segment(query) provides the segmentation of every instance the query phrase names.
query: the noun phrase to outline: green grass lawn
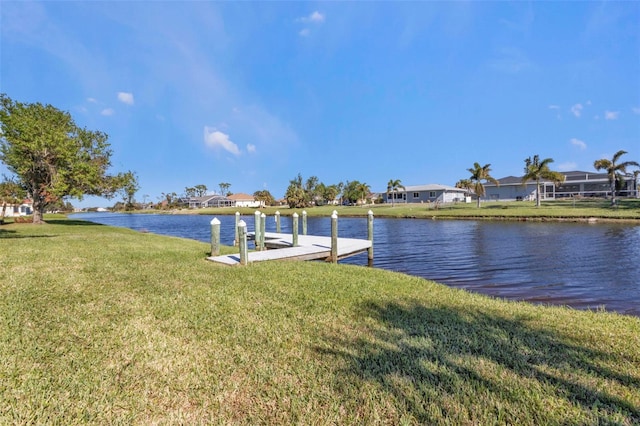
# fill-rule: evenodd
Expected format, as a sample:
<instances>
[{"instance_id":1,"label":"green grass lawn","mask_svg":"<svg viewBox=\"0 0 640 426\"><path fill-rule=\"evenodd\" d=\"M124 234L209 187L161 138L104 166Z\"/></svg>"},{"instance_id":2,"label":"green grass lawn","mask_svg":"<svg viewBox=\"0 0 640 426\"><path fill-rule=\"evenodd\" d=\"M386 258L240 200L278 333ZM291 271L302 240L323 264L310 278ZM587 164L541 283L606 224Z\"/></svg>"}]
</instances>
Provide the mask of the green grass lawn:
<instances>
[{"instance_id":1,"label":"green grass lawn","mask_svg":"<svg viewBox=\"0 0 640 426\"><path fill-rule=\"evenodd\" d=\"M204 243L49 217L49 225L10 224L0 229L0 424L437 424L470 425L505 424L529 425L640 424L640 318L622 315L507 302L450 288L423 279L365 267L309 262L271 262L231 268L206 261L210 246Z\"/></svg>"},{"instance_id":2,"label":"green grass lawn","mask_svg":"<svg viewBox=\"0 0 640 426\"><path fill-rule=\"evenodd\" d=\"M366 216L371 209L376 217L456 219L468 218L473 219L492 219L517 220L524 219L537 220L552 219L580 220L592 218L611 220L640 220L640 199L621 199L616 207L610 207L610 200L598 199L581 199L579 200L564 200L544 201L539 209L534 202L483 202L481 207L477 208L475 203L450 203L442 205L428 204L397 204L393 206L386 204L359 206L332 206L312 207L304 209L310 216L330 216L332 211L336 210L340 216ZM180 212L188 214L213 214L228 215L240 211L242 215L253 214L257 209L229 207L225 208L185 209ZM261 210L268 215L273 215L277 210L283 215L290 215L296 212L300 215L303 209L290 209L286 207L269 207Z\"/></svg>"}]
</instances>

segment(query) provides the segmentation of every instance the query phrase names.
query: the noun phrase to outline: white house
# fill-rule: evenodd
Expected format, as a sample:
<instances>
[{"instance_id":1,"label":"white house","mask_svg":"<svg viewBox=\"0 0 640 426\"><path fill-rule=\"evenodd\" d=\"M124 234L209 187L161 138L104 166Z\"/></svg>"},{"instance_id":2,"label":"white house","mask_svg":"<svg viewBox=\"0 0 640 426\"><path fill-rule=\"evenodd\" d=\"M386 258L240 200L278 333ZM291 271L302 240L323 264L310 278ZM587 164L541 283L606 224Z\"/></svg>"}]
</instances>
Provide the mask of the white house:
<instances>
[{"instance_id":1,"label":"white house","mask_svg":"<svg viewBox=\"0 0 640 426\"><path fill-rule=\"evenodd\" d=\"M12 217L25 216L33 214L33 205L32 200L26 199L20 204L8 204L4 206L0 204L0 210L4 209L5 214L3 215L6 217Z\"/></svg>"},{"instance_id":2,"label":"white house","mask_svg":"<svg viewBox=\"0 0 640 426\"><path fill-rule=\"evenodd\" d=\"M428 184L424 185L407 186L400 188L394 193L386 193L386 203L398 202L411 203L419 203L432 202L447 203L451 202L464 201L466 190L461 188L438 184Z\"/></svg>"},{"instance_id":3,"label":"white house","mask_svg":"<svg viewBox=\"0 0 640 426\"><path fill-rule=\"evenodd\" d=\"M265 205L264 201L260 201L256 200L254 196L244 193L239 193L237 194L233 194L228 196L229 199L235 202L235 207L248 207L255 208L264 207Z\"/></svg>"}]
</instances>

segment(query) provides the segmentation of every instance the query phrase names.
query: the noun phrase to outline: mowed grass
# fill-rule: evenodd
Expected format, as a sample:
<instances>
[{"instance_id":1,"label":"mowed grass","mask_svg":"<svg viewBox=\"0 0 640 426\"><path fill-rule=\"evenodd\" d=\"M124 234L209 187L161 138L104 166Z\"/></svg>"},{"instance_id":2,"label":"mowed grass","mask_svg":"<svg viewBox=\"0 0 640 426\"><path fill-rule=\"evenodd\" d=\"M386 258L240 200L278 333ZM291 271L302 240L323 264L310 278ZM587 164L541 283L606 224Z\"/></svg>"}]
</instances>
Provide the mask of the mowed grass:
<instances>
[{"instance_id":1,"label":"mowed grass","mask_svg":"<svg viewBox=\"0 0 640 426\"><path fill-rule=\"evenodd\" d=\"M640 199L620 199L617 206L611 207L608 199L586 199L544 201L540 207L536 207L534 202L527 201L517 202L497 202L493 201L483 202L478 209L475 203L450 203L438 205L434 203L418 204L382 204L358 206L333 206L311 207L304 209L309 216L330 216L334 209L341 216L366 216L370 209L376 217L415 218L447 219L536 220L585 220L589 219L620 220L640 221ZM256 209L227 207L225 208L185 209L178 211L184 213L229 215L239 211L245 215L254 213ZM290 215L295 212L300 215L303 209L290 209L286 207L269 207L261 210L268 215L273 215L277 210L283 215Z\"/></svg>"},{"instance_id":2,"label":"mowed grass","mask_svg":"<svg viewBox=\"0 0 640 426\"><path fill-rule=\"evenodd\" d=\"M444 424L469 425L640 424L640 318L609 313L590 312L501 301L455 289L410 276L358 266L305 262L274 262L229 268L206 261L210 246L203 243L56 218L46 225L5 225L0 228L0 424Z\"/></svg>"}]
</instances>

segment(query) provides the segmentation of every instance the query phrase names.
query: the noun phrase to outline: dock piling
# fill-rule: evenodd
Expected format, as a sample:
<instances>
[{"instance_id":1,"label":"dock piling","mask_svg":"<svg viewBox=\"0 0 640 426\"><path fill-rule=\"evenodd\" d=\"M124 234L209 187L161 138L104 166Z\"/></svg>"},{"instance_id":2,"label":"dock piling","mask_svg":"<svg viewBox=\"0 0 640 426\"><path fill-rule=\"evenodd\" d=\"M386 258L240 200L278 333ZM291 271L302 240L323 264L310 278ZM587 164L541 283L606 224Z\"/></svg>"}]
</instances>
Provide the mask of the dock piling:
<instances>
[{"instance_id":1,"label":"dock piling","mask_svg":"<svg viewBox=\"0 0 640 426\"><path fill-rule=\"evenodd\" d=\"M247 234L246 223L242 220L240 220L237 228L239 237L240 261L240 265L247 265Z\"/></svg>"},{"instance_id":2,"label":"dock piling","mask_svg":"<svg viewBox=\"0 0 640 426\"><path fill-rule=\"evenodd\" d=\"M221 224L218 219L214 217L214 219L210 222L211 228L211 256L218 256L220 253L220 230Z\"/></svg>"},{"instance_id":3,"label":"dock piling","mask_svg":"<svg viewBox=\"0 0 640 426\"><path fill-rule=\"evenodd\" d=\"M261 234L260 243L260 251L265 250L265 243L266 237L265 239L266 229L266 216L263 212L261 215L260 228L260 236Z\"/></svg>"},{"instance_id":4,"label":"dock piling","mask_svg":"<svg viewBox=\"0 0 640 426\"><path fill-rule=\"evenodd\" d=\"M304 209L302 212L302 233L303 235L307 235L307 213Z\"/></svg>"},{"instance_id":5,"label":"dock piling","mask_svg":"<svg viewBox=\"0 0 640 426\"><path fill-rule=\"evenodd\" d=\"M294 247L298 246L298 217L299 217L297 213L293 213L292 218L292 246Z\"/></svg>"},{"instance_id":6,"label":"dock piling","mask_svg":"<svg viewBox=\"0 0 640 426\"><path fill-rule=\"evenodd\" d=\"M235 214L235 221L234 240L234 246L239 246L238 227L240 219L240 214L241 213L237 212Z\"/></svg>"},{"instance_id":7,"label":"dock piling","mask_svg":"<svg viewBox=\"0 0 640 426\"><path fill-rule=\"evenodd\" d=\"M281 233L280 213L281 212L277 211L276 210L275 215L276 229L276 233Z\"/></svg>"},{"instance_id":8,"label":"dock piling","mask_svg":"<svg viewBox=\"0 0 640 426\"><path fill-rule=\"evenodd\" d=\"M255 248L256 250L260 250L260 243L261 239L262 239L260 234L261 226L260 224L261 214L258 210L254 214L255 239L254 240L255 244Z\"/></svg>"},{"instance_id":9,"label":"dock piling","mask_svg":"<svg viewBox=\"0 0 640 426\"><path fill-rule=\"evenodd\" d=\"M337 252L338 254L338 226L337 222L338 216L335 209L331 216L331 253L330 257L332 263L337 263L338 257Z\"/></svg>"},{"instance_id":10,"label":"dock piling","mask_svg":"<svg viewBox=\"0 0 640 426\"><path fill-rule=\"evenodd\" d=\"M371 243L371 245L369 249L368 250L368 266L373 266L374 251L373 246L373 224L374 214L371 209L368 212L368 239Z\"/></svg>"}]
</instances>

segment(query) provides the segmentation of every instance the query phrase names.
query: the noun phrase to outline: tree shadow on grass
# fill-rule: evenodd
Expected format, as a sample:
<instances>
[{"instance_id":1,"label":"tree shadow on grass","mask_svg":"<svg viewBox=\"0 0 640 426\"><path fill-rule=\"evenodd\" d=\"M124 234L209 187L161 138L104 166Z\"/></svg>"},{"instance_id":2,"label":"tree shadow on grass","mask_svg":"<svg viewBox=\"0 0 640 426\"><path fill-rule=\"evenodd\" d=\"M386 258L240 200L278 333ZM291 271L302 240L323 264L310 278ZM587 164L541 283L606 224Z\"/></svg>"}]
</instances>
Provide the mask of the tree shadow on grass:
<instances>
[{"instance_id":1,"label":"tree shadow on grass","mask_svg":"<svg viewBox=\"0 0 640 426\"><path fill-rule=\"evenodd\" d=\"M58 219L50 219L45 221L48 224L56 225L75 226L105 226L105 225L93 222L81 220L67 219L60 220Z\"/></svg>"},{"instance_id":2,"label":"tree shadow on grass","mask_svg":"<svg viewBox=\"0 0 640 426\"><path fill-rule=\"evenodd\" d=\"M521 424L595 423L600 424L640 424L640 408L632 401L608 392L605 383L614 384L619 394L636 395L640 386L640 378L624 373L624 365L638 365L638 358L582 347L566 337L551 330L532 328L523 320L492 315L486 311L469 309L462 311L449 308L431 307L416 303L404 305L369 303L362 307L362 316L373 320L372 339L362 338L352 340L341 337L327 337L327 346L317 349L321 354L339 357L346 362L345 370L339 372L338 379L377 384L396 399L414 419L423 424L439 423L446 419L454 423L483 423L489 420L486 416L498 423ZM571 406L580 411L582 419L564 419L545 405L549 400ZM484 400L487 406L479 408Z\"/></svg>"}]
</instances>

